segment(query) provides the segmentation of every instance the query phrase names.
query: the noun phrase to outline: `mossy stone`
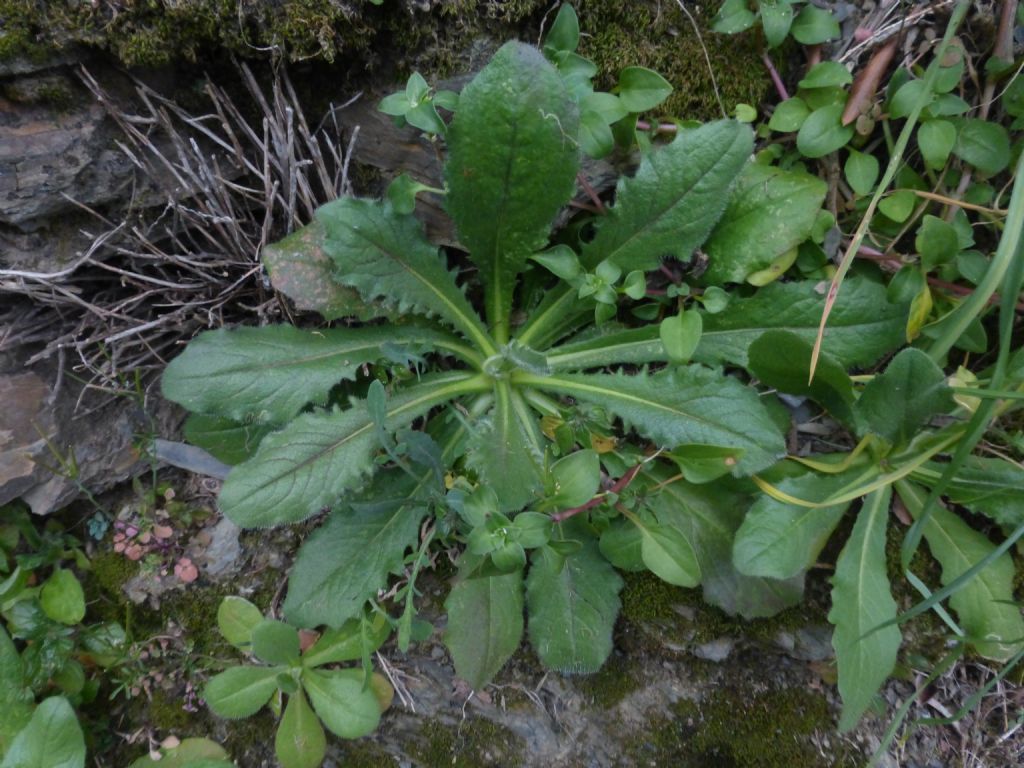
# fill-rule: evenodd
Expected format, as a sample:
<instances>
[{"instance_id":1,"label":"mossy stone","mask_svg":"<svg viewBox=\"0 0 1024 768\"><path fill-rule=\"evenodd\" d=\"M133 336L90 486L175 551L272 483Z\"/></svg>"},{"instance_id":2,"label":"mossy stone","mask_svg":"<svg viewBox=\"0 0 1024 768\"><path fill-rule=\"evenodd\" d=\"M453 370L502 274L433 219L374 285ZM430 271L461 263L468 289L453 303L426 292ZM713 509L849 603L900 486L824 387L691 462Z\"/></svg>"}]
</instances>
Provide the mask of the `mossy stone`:
<instances>
[{"instance_id":1,"label":"mossy stone","mask_svg":"<svg viewBox=\"0 0 1024 768\"><path fill-rule=\"evenodd\" d=\"M410 747L410 752L421 768L448 768L454 767L474 768L487 765L499 765L505 768L518 768L521 764L525 746L520 738L508 729L485 718L479 717L465 720L457 726L449 726L436 719L426 720L421 727L419 742Z\"/></svg>"}]
</instances>

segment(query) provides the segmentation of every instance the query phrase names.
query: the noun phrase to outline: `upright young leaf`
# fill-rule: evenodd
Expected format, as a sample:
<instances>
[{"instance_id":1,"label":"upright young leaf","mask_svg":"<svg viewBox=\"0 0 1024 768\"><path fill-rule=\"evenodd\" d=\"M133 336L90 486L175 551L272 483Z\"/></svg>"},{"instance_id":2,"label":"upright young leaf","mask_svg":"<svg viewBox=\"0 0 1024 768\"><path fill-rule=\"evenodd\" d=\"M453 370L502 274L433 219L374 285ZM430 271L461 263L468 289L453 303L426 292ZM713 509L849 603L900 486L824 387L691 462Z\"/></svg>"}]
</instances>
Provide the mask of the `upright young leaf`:
<instances>
[{"instance_id":1,"label":"upright young leaf","mask_svg":"<svg viewBox=\"0 0 1024 768\"><path fill-rule=\"evenodd\" d=\"M0 768L83 768L86 760L86 748L83 734L72 706L64 697L54 696L43 701L36 709L28 723L14 739L2 762Z\"/></svg>"},{"instance_id":2,"label":"upright young leaf","mask_svg":"<svg viewBox=\"0 0 1024 768\"><path fill-rule=\"evenodd\" d=\"M593 673L601 667L612 650L612 629L620 608L619 592L624 583L609 563L599 553L596 542L588 538L580 550L563 559L546 548L535 550L527 581L527 600L529 611L529 635L531 644L544 665L564 673Z\"/></svg>"},{"instance_id":3,"label":"upright young leaf","mask_svg":"<svg viewBox=\"0 0 1024 768\"><path fill-rule=\"evenodd\" d=\"M750 474L765 468L785 453L783 438L754 391L736 380L700 366L692 365L653 374L643 373L635 375L571 374L531 378L528 382L539 388L565 393L605 408L647 437L662 445L671 447L681 444L711 445L738 449L736 473Z\"/></svg>"},{"instance_id":4,"label":"upright young leaf","mask_svg":"<svg viewBox=\"0 0 1024 768\"><path fill-rule=\"evenodd\" d=\"M727 312L704 315L702 336L693 359L711 365L726 363L747 366L749 346L767 329L789 330L813 345L820 320L827 286L816 281L790 283L773 283L759 290L750 298L732 299ZM850 277L845 282L831 313L823 347L843 367L872 364L884 354L901 346L903 342L908 306L889 302L884 285L862 278Z\"/></svg>"},{"instance_id":5,"label":"upright young leaf","mask_svg":"<svg viewBox=\"0 0 1024 768\"><path fill-rule=\"evenodd\" d=\"M884 373L875 377L866 387L853 408L862 434L869 432L879 435L893 445L905 444L916 434L920 426L931 416L950 410L954 404L944 373L927 354L918 349L908 348L899 353L889 364Z\"/></svg>"},{"instance_id":6,"label":"upright young leaf","mask_svg":"<svg viewBox=\"0 0 1024 768\"><path fill-rule=\"evenodd\" d=\"M524 587L522 570L510 573L485 577L459 579L452 587L445 604L448 614L448 621L444 641L454 661L457 674L478 691L489 682L518 648L523 634Z\"/></svg>"},{"instance_id":7,"label":"upright young leaf","mask_svg":"<svg viewBox=\"0 0 1024 768\"><path fill-rule=\"evenodd\" d=\"M449 191L447 204L462 242L479 268L483 279L488 322L501 343L507 340L509 314L516 275L523 269L527 258L546 243L554 217L572 195L578 164L578 111L557 71L536 48L517 42L506 43L464 90L447 136L449 156L445 171Z\"/></svg>"},{"instance_id":8,"label":"upright young leaf","mask_svg":"<svg viewBox=\"0 0 1024 768\"><path fill-rule=\"evenodd\" d=\"M283 422L293 417L308 403L323 405L332 387L344 380L353 380L362 365L384 359L384 345L433 347L437 343L456 341L442 332L412 327L385 327L339 328L310 331L286 325L257 328L220 329L199 334L166 368L162 381L163 396L195 412L216 414L238 421Z\"/></svg>"},{"instance_id":9,"label":"upright young leaf","mask_svg":"<svg viewBox=\"0 0 1024 768\"><path fill-rule=\"evenodd\" d=\"M226 479L218 500L220 510L239 525L245 527L260 527L300 521L335 503L344 492L354 489L373 468L372 456L380 447L375 425L364 407L358 404L346 411L304 413L281 430L265 437L254 457L233 468ZM420 383L388 401L389 428L393 429L408 423L435 406L473 389L471 376L464 373L452 373L424 379Z\"/></svg>"},{"instance_id":10,"label":"upright young leaf","mask_svg":"<svg viewBox=\"0 0 1024 768\"><path fill-rule=\"evenodd\" d=\"M703 283L717 285L728 282L743 282L748 276L769 266L775 259L798 245L809 237L827 190L827 185L816 177L801 171L786 170L753 162L745 167L730 195L726 208L703 248L709 259L708 269L701 278Z\"/></svg>"},{"instance_id":11,"label":"upright young leaf","mask_svg":"<svg viewBox=\"0 0 1024 768\"><path fill-rule=\"evenodd\" d=\"M596 236L583 249L582 262L591 268L608 259L626 271L653 269L666 254L685 260L703 243L728 202L728 190L746 162L754 146L750 127L724 119L691 130L683 130L670 145L646 154L633 178L622 177L618 184L615 204L606 216L599 220Z\"/></svg>"},{"instance_id":12,"label":"upright young leaf","mask_svg":"<svg viewBox=\"0 0 1024 768\"><path fill-rule=\"evenodd\" d=\"M336 512L303 543L291 571L287 596L282 607L290 624L312 628L323 624L338 628L348 619L360 615L364 605L384 585L391 570L401 564L405 551L416 543L420 523L427 511L426 503L415 498L415 482L405 474L378 475L365 496L375 502L355 504L351 509Z\"/></svg>"},{"instance_id":13,"label":"upright young leaf","mask_svg":"<svg viewBox=\"0 0 1024 768\"><path fill-rule=\"evenodd\" d=\"M807 570L814 562L849 505L848 502L820 509L814 509L785 503L763 494L751 506L737 532L733 548L733 560L739 572L752 576L760 576L782 579L790 578ZM776 484L779 489L796 497L816 502L826 498L849 481L848 474L822 475L809 471L801 475L783 480Z\"/></svg>"},{"instance_id":14,"label":"upright young leaf","mask_svg":"<svg viewBox=\"0 0 1024 768\"><path fill-rule=\"evenodd\" d=\"M326 230L325 249L334 263L334 279L357 290L365 301L378 301L402 314L410 312L438 317L475 341L481 350L490 350L490 344L482 322L456 283L437 247L427 241L420 224L413 216L396 213L390 203L354 198L340 198L318 209L316 216Z\"/></svg>"},{"instance_id":15,"label":"upright young leaf","mask_svg":"<svg viewBox=\"0 0 1024 768\"><path fill-rule=\"evenodd\" d=\"M891 595L886 570L886 526L892 487L887 486L866 497L850 538L839 557L833 579L832 606L828 619L835 627L832 643L836 653L839 680L838 685L844 704L839 729L846 732L855 726L894 667L901 640L900 632L894 624L867 635L870 630L897 616L897 606Z\"/></svg>"}]
</instances>

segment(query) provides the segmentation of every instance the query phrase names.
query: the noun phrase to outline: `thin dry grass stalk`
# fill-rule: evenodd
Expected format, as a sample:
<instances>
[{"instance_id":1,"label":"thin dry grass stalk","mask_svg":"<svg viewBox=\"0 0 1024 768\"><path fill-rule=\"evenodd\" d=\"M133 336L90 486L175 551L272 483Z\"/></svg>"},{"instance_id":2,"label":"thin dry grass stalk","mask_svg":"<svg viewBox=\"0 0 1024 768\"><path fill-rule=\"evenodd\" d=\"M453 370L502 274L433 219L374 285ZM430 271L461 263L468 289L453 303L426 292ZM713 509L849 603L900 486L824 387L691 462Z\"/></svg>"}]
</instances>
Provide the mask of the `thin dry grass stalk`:
<instances>
[{"instance_id":1,"label":"thin dry grass stalk","mask_svg":"<svg viewBox=\"0 0 1024 768\"><path fill-rule=\"evenodd\" d=\"M314 130L309 126L284 66L278 66L266 90L246 64L237 65L244 92L256 106L257 121L247 119L232 95L209 81L205 88L210 110L197 116L142 83L136 82L137 108L130 110L119 104L84 66L79 76L123 132L119 147L140 174L122 221L115 222L81 203L101 227L88 249L65 269L49 273L0 269L0 292L13 296L0 318L7 331L0 339L0 351L28 344L44 344L28 363L56 355L61 362L70 350L73 371L97 388L117 390L127 374L162 366L177 344L198 330L245 316L262 323L289 310L271 288L260 261L261 247L308 222L319 205L351 191L347 169L353 140L344 148L335 113L352 102L332 108Z\"/></svg>"}]
</instances>

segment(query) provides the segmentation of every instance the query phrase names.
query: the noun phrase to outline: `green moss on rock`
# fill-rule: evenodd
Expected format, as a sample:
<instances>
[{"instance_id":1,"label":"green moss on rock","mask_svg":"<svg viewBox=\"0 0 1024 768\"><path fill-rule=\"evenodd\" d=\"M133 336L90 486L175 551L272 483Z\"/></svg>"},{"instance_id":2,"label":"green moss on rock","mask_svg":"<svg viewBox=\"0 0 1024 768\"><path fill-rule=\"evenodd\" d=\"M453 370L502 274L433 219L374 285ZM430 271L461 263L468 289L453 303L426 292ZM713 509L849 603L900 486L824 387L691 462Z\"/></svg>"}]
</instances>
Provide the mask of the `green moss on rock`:
<instances>
[{"instance_id":1,"label":"green moss on rock","mask_svg":"<svg viewBox=\"0 0 1024 768\"><path fill-rule=\"evenodd\" d=\"M602 709L609 709L616 706L631 693L635 691L643 685L642 666L619 655L613 655L598 672L577 678L575 682L577 689L596 706Z\"/></svg>"},{"instance_id":2,"label":"green moss on rock","mask_svg":"<svg viewBox=\"0 0 1024 768\"><path fill-rule=\"evenodd\" d=\"M421 729L419 743L411 746L410 751L422 768L446 768L457 767L474 768L478 766L499 765L508 768L518 768L522 763L522 757L525 747L520 738L506 728L484 718L471 718L456 726L448 726L435 719L425 721Z\"/></svg>"}]
</instances>

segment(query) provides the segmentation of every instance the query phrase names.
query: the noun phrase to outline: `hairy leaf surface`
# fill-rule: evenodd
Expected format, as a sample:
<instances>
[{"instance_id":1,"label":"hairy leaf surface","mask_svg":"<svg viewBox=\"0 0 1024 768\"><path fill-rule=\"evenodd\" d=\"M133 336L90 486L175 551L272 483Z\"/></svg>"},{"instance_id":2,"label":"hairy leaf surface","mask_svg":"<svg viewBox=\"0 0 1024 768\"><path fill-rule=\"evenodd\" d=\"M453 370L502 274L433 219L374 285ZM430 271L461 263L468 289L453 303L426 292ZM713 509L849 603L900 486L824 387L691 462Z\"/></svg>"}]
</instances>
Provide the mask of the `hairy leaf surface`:
<instances>
[{"instance_id":1,"label":"hairy leaf surface","mask_svg":"<svg viewBox=\"0 0 1024 768\"><path fill-rule=\"evenodd\" d=\"M284 614L291 624L304 627L326 625L338 628L348 619L361 615L364 604L384 585L391 570L401 564L406 548L416 544L420 522L428 511L427 503L415 497L415 482L408 475L391 473L378 476L365 495L368 501L335 513L302 544L290 574L288 592L283 605Z\"/></svg>"},{"instance_id":2,"label":"hairy leaf surface","mask_svg":"<svg viewBox=\"0 0 1024 768\"><path fill-rule=\"evenodd\" d=\"M325 672L305 670L303 674L303 686L309 695L313 708L325 726L336 735L342 738L353 739L367 735L375 730L380 720L380 707L372 685L363 687L363 671L359 669L342 669Z\"/></svg>"},{"instance_id":3,"label":"hairy leaf surface","mask_svg":"<svg viewBox=\"0 0 1024 768\"><path fill-rule=\"evenodd\" d=\"M816 177L802 171L786 170L753 162L746 166L735 184L724 213L702 248L709 258L709 267L700 280L706 284L721 284L729 282L742 282L753 273L767 268L775 259L809 238L828 186Z\"/></svg>"},{"instance_id":4,"label":"hairy leaf surface","mask_svg":"<svg viewBox=\"0 0 1024 768\"><path fill-rule=\"evenodd\" d=\"M449 619L443 641L453 657L457 674L477 690L483 689L518 648L523 634L524 585L522 570L511 573L459 580L452 587L445 604Z\"/></svg>"},{"instance_id":5,"label":"hairy leaf surface","mask_svg":"<svg viewBox=\"0 0 1024 768\"><path fill-rule=\"evenodd\" d=\"M447 205L461 240L480 269L485 288L488 323L506 329L516 275L523 269L527 257L545 245L554 217L572 195L578 163L578 114L559 74L536 48L512 41L503 46L463 92L447 136L449 156L445 171L449 191Z\"/></svg>"},{"instance_id":6,"label":"hairy leaf surface","mask_svg":"<svg viewBox=\"0 0 1024 768\"><path fill-rule=\"evenodd\" d=\"M738 570L747 575L786 579L806 571L814 562L849 505L849 502L819 509L788 504L762 494L749 509L737 533L733 548L733 560ZM796 477L785 479L775 484L780 490L798 498L816 502L823 500L847 484L850 479L849 474L821 475L809 471Z\"/></svg>"},{"instance_id":7,"label":"hairy leaf surface","mask_svg":"<svg viewBox=\"0 0 1024 768\"><path fill-rule=\"evenodd\" d=\"M275 753L283 768L321 768L326 751L326 737L320 722L310 706L303 691L300 689L289 697L275 737Z\"/></svg>"},{"instance_id":8,"label":"hairy leaf surface","mask_svg":"<svg viewBox=\"0 0 1024 768\"><path fill-rule=\"evenodd\" d=\"M897 606L891 595L886 569L886 526L892 487L886 486L883 490L875 491L866 498L850 537L838 560L833 581L832 600L833 606L827 618L834 625L833 644L836 654L839 681L838 686L844 703L839 729L845 731L855 726L894 667L901 640L899 629L892 625L867 635L872 629L896 616Z\"/></svg>"},{"instance_id":9,"label":"hairy leaf surface","mask_svg":"<svg viewBox=\"0 0 1024 768\"><path fill-rule=\"evenodd\" d=\"M226 479L219 498L220 510L242 527L259 527L300 521L332 505L347 491L353 490L373 467L372 457L380 446L375 426L364 406L357 405L345 411L318 412L301 415L281 430L264 437L254 457L233 468ZM451 373L423 379L420 383L388 401L388 427L393 429L408 423L434 406L475 388L470 374Z\"/></svg>"},{"instance_id":10,"label":"hairy leaf surface","mask_svg":"<svg viewBox=\"0 0 1024 768\"><path fill-rule=\"evenodd\" d=\"M194 412L219 415L241 422L249 420L280 423L292 418L308 403L323 405L331 388L343 380L352 380L361 366L384 358L384 344L433 346L449 337L432 329L384 327L342 328L307 331L286 324L259 328L220 329L199 334L167 367L162 382L164 396Z\"/></svg>"},{"instance_id":11,"label":"hairy leaf surface","mask_svg":"<svg viewBox=\"0 0 1024 768\"><path fill-rule=\"evenodd\" d=\"M547 361L552 370L559 371L598 368L626 364L641 364L668 361L668 356L657 323L641 327L626 329L608 326L596 333L589 333L583 338L575 338L547 352Z\"/></svg>"},{"instance_id":12,"label":"hairy leaf surface","mask_svg":"<svg viewBox=\"0 0 1024 768\"><path fill-rule=\"evenodd\" d=\"M229 668L210 679L203 692L203 697L210 709L220 717L235 719L248 717L254 714L267 704L277 687L277 675L286 670L286 667L269 667L239 666Z\"/></svg>"},{"instance_id":13,"label":"hairy leaf surface","mask_svg":"<svg viewBox=\"0 0 1024 768\"><path fill-rule=\"evenodd\" d=\"M545 548L534 551L527 581L527 602L529 610L529 635L532 646L544 665L565 673L592 673L599 669L612 650L612 631L620 606L618 594L623 584L622 579L598 551L596 542L587 538L580 550L562 560Z\"/></svg>"},{"instance_id":14,"label":"hairy leaf surface","mask_svg":"<svg viewBox=\"0 0 1024 768\"><path fill-rule=\"evenodd\" d=\"M732 300L726 312L704 315L702 336L694 356L695 360L709 364L729 363L746 367L749 347L765 331L774 329L791 331L809 343L814 344L824 304L827 284L813 281L790 283L771 283L749 298ZM905 343L907 306L888 302L884 286L863 278L851 277L844 282L829 319L823 349L844 367L870 365L883 355Z\"/></svg>"},{"instance_id":15,"label":"hairy leaf surface","mask_svg":"<svg viewBox=\"0 0 1024 768\"><path fill-rule=\"evenodd\" d=\"M689 366L655 374L621 375L599 374L562 374L529 380L537 387L565 393L603 407L649 438L665 446L673 447L680 444L697 444L736 448L742 452L737 461L736 471L742 474L757 472L771 464L785 453L783 438L760 402L756 393L736 380L700 366Z\"/></svg>"},{"instance_id":16,"label":"hairy leaf surface","mask_svg":"<svg viewBox=\"0 0 1024 768\"><path fill-rule=\"evenodd\" d=\"M325 247L334 263L334 279L357 290L365 301L378 301L402 314L412 312L441 319L477 342L481 350L489 349L486 332L478 316L456 283L437 247L427 240L417 218L395 212L390 203L354 198L340 198L318 209L316 216L324 225L327 237Z\"/></svg>"},{"instance_id":17,"label":"hairy leaf surface","mask_svg":"<svg viewBox=\"0 0 1024 768\"><path fill-rule=\"evenodd\" d=\"M83 768L86 760L86 748L84 736L74 710L68 700L61 696L52 696L39 704L28 723L13 740L0 768Z\"/></svg>"},{"instance_id":18,"label":"hairy leaf surface","mask_svg":"<svg viewBox=\"0 0 1024 768\"><path fill-rule=\"evenodd\" d=\"M721 215L728 200L728 190L748 159L753 147L751 128L734 121L722 120L681 132L667 147L646 154L633 178L622 177L618 184L615 203L607 216L600 219L594 239L583 248L582 262L591 269L603 260L611 260L625 271L653 269L666 254L686 261L695 249L702 244Z\"/></svg>"}]
</instances>

